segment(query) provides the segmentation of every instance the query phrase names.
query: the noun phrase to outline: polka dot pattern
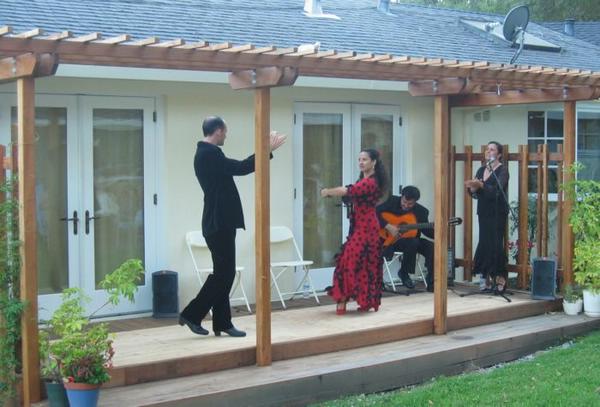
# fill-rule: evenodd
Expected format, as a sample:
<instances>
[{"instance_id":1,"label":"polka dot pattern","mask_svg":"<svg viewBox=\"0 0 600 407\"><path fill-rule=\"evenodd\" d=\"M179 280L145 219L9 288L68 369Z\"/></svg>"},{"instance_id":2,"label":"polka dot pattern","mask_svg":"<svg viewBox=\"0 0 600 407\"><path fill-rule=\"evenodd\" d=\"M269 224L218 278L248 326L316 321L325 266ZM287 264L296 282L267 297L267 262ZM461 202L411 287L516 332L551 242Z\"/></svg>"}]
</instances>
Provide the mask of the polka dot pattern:
<instances>
[{"instance_id":1,"label":"polka dot pattern","mask_svg":"<svg viewBox=\"0 0 600 407\"><path fill-rule=\"evenodd\" d=\"M362 309L379 308L381 300L382 276L383 271L382 246L378 233L379 225L375 209L381 193L374 178L370 177L359 180L356 184L347 186L348 194L353 206L349 236L336 257L336 264L333 279L333 285L329 291L334 300L339 301L346 298L355 300Z\"/></svg>"}]
</instances>

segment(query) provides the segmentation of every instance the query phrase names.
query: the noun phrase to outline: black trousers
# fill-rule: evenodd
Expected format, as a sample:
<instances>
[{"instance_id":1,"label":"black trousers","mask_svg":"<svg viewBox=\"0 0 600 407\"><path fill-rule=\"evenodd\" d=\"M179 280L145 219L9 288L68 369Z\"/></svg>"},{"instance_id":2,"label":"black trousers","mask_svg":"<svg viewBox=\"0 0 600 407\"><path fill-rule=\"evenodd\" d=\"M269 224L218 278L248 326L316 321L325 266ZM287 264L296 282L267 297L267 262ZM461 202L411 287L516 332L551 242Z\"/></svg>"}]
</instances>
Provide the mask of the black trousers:
<instances>
[{"instance_id":1,"label":"black trousers","mask_svg":"<svg viewBox=\"0 0 600 407\"><path fill-rule=\"evenodd\" d=\"M401 278L406 277L410 274L414 274L416 265L416 258L417 252L425 257L425 266L428 272L426 279L428 286L433 284L433 261L434 247L433 243L428 240L420 238L401 238L395 243L384 250L384 256L388 259L390 259L395 251L403 252L402 262L398 274Z\"/></svg>"},{"instance_id":2,"label":"black trousers","mask_svg":"<svg viewBox=\"0 0 600 407\"><path fill-rule=\"evenodd\" d=\"M212 307L213 313L213 330L225 330L233 327L231 320L231 312L229 298L230 291L235 277L236 267L235 262L236 252L235 245L236 229L230 229L226 230L220 230L213 234L205 237L207 244L212 256L213 266L213 273L207 279L197 295L185 308L180 314L190 321L199 325Z\"/></svg>"}]
</instances>

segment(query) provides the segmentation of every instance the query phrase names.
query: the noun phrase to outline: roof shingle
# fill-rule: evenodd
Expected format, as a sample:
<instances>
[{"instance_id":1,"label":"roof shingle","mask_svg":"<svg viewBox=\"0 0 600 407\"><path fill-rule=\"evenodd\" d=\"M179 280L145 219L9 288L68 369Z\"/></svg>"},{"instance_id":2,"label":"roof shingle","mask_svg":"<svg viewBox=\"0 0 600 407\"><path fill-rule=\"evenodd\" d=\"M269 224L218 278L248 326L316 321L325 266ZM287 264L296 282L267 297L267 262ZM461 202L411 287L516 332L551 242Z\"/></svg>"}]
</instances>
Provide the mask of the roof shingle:
<instances>
[{"instance_id":1,"label":"roof shingle","mask_svg":"<svg viewBox=\"0 0 600 407\"><path fill-rule=\"evenodd\" d=\"M260 2L243 0L104 0L100 2L96 0L1 0L0 5L0 25L11 25L17 33L39 27L49 33L67 30L79 35L99 31L106 37L129 33L134 41L156 35L162 40L183 38L189 41L230 42L238 44L251 43L257 46L274 45L280 47L291 47L306 43L321 42L321 51L330 49L429 57L508 63L515 52L509 45L469 30L459 19L502 21L503 16L402 4L391 4L391 11L395 16L386 15L376 10L377 2L373 0L322 0L323 11L340 16L340 20L312 18L303 15L303 0L264 0ZM529 33L561 46L561 53L525 49L518 60L518 64L585 69L600 71L600 47L532 22L527 29Z\"/></svg>"}]
</instances>

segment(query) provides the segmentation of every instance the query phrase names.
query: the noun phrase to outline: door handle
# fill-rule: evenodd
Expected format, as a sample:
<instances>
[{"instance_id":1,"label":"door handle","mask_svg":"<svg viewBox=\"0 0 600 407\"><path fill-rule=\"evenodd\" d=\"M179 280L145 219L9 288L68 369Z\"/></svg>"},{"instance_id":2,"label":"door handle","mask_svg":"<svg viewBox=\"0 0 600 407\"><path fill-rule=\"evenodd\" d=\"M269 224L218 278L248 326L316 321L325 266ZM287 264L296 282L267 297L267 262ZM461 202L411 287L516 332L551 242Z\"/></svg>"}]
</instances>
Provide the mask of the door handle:
<instances>
[{"instance_id":1,"label":"door handle","mask_svg":"<svg viewBox=\"0 0 600 407\"><path fill-rule=\"evenodd\" d=\"M70 218L66 217L60 218L61 221L72 221L73 223L73 234L76 235L78 234L78 224L79 220L77 211L73 211L73 217Z\"/></svg>"},{"instance_id":2,"label":"door handle","mask_svg":"<svg viewBox=\"0 0 600 407\"><path fill-rule=\"evenodd\" d=\"M90 213L87 209L85 212L85 231L86 235L89 234L89 226L90 220L99 219L99 217L97 216L90 216Z\"/></svg>"}]
</instances>

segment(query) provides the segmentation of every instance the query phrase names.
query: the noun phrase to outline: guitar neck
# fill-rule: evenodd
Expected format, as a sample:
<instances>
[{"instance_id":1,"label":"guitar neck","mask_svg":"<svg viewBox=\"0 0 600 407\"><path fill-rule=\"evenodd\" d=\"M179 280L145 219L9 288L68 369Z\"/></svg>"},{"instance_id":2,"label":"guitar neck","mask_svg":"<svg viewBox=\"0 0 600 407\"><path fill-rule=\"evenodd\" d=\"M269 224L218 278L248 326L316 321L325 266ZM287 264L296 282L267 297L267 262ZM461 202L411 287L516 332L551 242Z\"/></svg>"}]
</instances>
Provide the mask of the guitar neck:
<instances>
[{"instance_id":1,"label":"guitar neck","mask_svg":"<svg viewBox=\"0 0 600 407\"><path fill-rule=\"evenodd\" d=\"M429 222L431 223L423 223L409 224L401 225L398 227L402 230L424 229L429 229L434 227L434 222Z\"/></svg>"}]
</instances>

